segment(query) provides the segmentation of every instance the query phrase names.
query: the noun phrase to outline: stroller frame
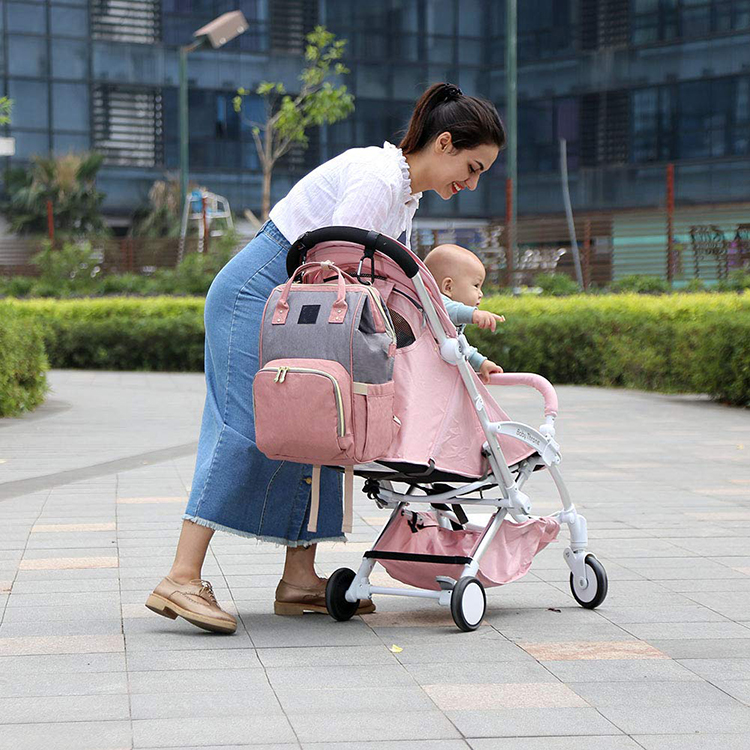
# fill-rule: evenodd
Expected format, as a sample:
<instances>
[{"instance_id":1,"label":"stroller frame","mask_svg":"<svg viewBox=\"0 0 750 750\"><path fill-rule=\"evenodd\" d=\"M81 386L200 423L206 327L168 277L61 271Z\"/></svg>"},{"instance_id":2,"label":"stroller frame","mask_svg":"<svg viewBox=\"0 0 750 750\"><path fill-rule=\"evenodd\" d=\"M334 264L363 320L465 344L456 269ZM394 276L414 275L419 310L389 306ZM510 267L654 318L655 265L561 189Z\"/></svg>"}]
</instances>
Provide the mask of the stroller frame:
<instances>
[{"instance_id":1,"label":"stroller frame","mask_svg":"<svg viewBox=\"0 0 750 750\"><path fill-rule=\"evenodd\" d=\"M560 447L555 440L555 419L557 415L557 399L552 385L541 376L527 373L491 375L490 385L528 385L539 391L545 399L545 422L538 428L515 421L493 422L489 417L467 356L469 345L464 335L449 337L445 331L417 266L399 243L382 235L346 227L332 227L303 235L293 248L301 252L326 239L347 239L365 245L365 252L356 275L359 279L365 257L373 258L375 249L389 256L406 270L414 285L428 326L437 343L443 360L457 367L486 438L482 448L490 468L483 477L447 491L427 493L422 485L432 489L431 483L415 475L394 476L394 470L377 462L356 466L354 473L368 478L364 489L380 508L391 508L392 512L373 547L365 553L357 573L347 568L339 568L329 579L326 592L327 611L337 620L351 619L360 601L379 594L435 599L441 606L450 606L454 621L461 630L475 630L481 623L486 607L484 589L477 577L481 560L503 523L510 517L516 522L532 520L530 498L522 490L535 469L548 469L560 498L563 508L550 516L568 527L571 542L562 555L570 570L570 587L575 600L584 608L595 608L607 595L607 577L603 566L588 550L587 522L572 503L559 469L561 458ZM376 550L377 543L405 506L422 503L431 506L440 525L450 530L455 524L482 533L471 557L451 557ZM421 562L464 564L459 579L436 575L440 590L375 586L368 580L377 561L384 559ZM461 506L488 506L496 509L485 527L470 524L445 508L445 504L458 499ZM523 442L536 452L510 468L498 440L498 435L506 435ZM501 498L484 498L481 492L489 486L500 489ZM406 492L396 492L393 481L410 484ZM412 494L418 489L425 491L425 495ZM466 496L479 491L480 497ZM413 267L403 260L406 254Z\"/></svg>"}]
</instances>

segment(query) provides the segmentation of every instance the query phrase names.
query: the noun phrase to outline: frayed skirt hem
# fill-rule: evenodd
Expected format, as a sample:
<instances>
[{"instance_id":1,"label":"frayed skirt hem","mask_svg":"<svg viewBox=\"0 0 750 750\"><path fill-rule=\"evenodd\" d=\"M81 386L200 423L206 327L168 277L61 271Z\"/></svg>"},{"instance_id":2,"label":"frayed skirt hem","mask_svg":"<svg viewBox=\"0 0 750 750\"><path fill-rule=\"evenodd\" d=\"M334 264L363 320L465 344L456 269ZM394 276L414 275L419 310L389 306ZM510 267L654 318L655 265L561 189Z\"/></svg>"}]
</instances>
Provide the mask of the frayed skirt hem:
<instances>
[{"instance_id":1,"label":"frayed skirt hem","mask_svg":"<svg viewBox=\"0 0 750 750\"><path fill-rule=\"evenodd\" d=\"M339 536L319 538L308 540L289 540L284 538L258 534L236 529L196 516L190 515L186 513L182 517L184 520L219 531L274 544L278 546L289 547L308 547L323 542L346 542L347 538L343 534Z\"/></svg>"}]
</instances>

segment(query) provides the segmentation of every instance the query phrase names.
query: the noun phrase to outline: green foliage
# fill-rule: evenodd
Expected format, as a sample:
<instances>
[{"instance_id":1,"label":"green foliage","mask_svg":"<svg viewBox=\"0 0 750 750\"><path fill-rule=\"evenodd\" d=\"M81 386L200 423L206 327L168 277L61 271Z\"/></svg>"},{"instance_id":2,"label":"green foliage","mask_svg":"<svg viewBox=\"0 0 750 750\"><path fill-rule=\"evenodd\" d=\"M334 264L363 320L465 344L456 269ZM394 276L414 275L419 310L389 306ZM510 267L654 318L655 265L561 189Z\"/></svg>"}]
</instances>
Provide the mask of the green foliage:
<instances>
[{"instance_id":1,"label":"green foliage","mask_svg":"<svg viewBox=\"0 0 750 750\"><path fill-rule=\"evenodd\" d=\"M84 293L90 289L94 279L99 272L100 268L90 242L65 242L60 248L54 247L49 240L44 240L40 251L32 257L32 263L41 270L41 286L53 289L59 288L66 293Z\"/></svg>"},{"instance_id":2,"label":"green foliage","mask_svg":"<svg viewBox=\"0 0 750 750\"><path fill-rule=\"evenodd\" d=\"M580 289L575 281L565 274L549 273L540 273L534 279L534 286L541 288L543 295L554 296L565 296L580 293Z\"/></svg>"},{"instance_id":3,"label":"green foliage","mask_svg":"<svg viewBox=\"0 0 750 750\"><path fill-rule=\"evenodd\" d=\"M750 270L740 269L735 269L729 273L727 279L718 282L717 287L717 291L730 291L739 292L750 289Z\"/></svg>"},{"instance_id":4,"label":"green foliage","mask_svg":"<svg viewBox=\"0 0 750 750\"><path fill-rule=\"evenodd\" d=\"M41 404L48 389L45 372L48 368L39 324L23 316L8 303L0 302L0 417L15 416L25 411L29 411Z\"/></svg>"},{"instance_id":5,"label":"green foliage","mask_svg":"<svg viewBox=\"0 0 750 750\"><path fill-rule=\"evenodd\" d=\"M203 320L204 299L156 297L147 299L119 298L69 300L35 300L6 302L26 321L34 321L42 328L47 355L53 367L123 370L182 371L201 371L203 364L204 337Z\"/></svg>"},{"instance_id":6,"label":"green foliage","mask_svg":"<svg viewBox=\"0 0 750 750\"><path fill-rule=\"evenodd\" d=\"M613 296L573 296L565 298L533 297L484 297L482 307L507 317L495 334L472 326L467 329L469 339L484 354L508 371L528 371L541 373L552 382L624 387L671 392L703 392L728 403L750 406L750 291L739 294L698 293L687 295L645 296L633 293Z\"/></svg>"},{"instance_id":7,"label":"green foliage","mask_svg":"<svg viewBox=\"0 0 750 750\"><path fill-rule=\"evenodd\" d=\"M621 278L611 284L608 290L614 293L625 293L634 292L640 294L668 294L671 290L669 284L666 280L659 277L645 275L633 274Z\"/></svg>"},{"instance_id":8,"label":"green foliage","mask_svg":"<svg viewBox=\"0 0 750 750\"><path fill-rule=\"evenodd\" d=\"M10 124L11 120L11 115L14 101L3 95L0 99L0 125Z\"/></svg>"},{"instance_id":9,"label":"green foliage","mask_svg":"<svg viewBox=\"0 0 750 750\"><path fill-rule=\"evenodd\" d=\"M306 132L311 127L334 123L348 116L354 110L354 98L345 85L335 85L330 79L349 73L349 69L341 62L346 46L346 40L337 40L335 34L326 30L324 26L317 26L307 37L305 57L306 65L299 77L301 88L296 96L288 94L282 83L263 81L254 92L264 100L266 116L265 122L250 122L264 176L262 215L267 217L270 206L270 176L277 161L296 143L306 147L308 143ZM233 101L234 111L241 113L244 98L252 93L246 88L239 88Z\"/></svg>"},{"instance_id":10,"label":"green foliage","mask_svg":"<svg viewBox=\"0 0 750 750\"><path fill-rule=\"evenodd\" d=\"M14 232L25 234L46 234L48 230L48 200L52 205L54 230L70 236L79 236L93 232L106 233L108 229L101 215L101 206L105 195L97 190L95 184L96 176L103 162L103 155L93 152L88 153L49 157L33 156L30 168L15 168L6 170L5 177L6 190L10 197L1 210L9 221Z\"/></svg>"},{"instance_id":11,"label":"green foliage","mask_svg":"<svg viewBox=\"0 0 750 750\"><path fill-rule=\"evenodd\" d=\"M130 232L131 236L160 238L167 237L178 238L180 234L181 212L181 190L179 174L168 173L165 180L156 180L148 192L148 205L136 212ZM191 182L188 186L188 193L195 188L195 184Z\"/></svg>"}]
</instances>

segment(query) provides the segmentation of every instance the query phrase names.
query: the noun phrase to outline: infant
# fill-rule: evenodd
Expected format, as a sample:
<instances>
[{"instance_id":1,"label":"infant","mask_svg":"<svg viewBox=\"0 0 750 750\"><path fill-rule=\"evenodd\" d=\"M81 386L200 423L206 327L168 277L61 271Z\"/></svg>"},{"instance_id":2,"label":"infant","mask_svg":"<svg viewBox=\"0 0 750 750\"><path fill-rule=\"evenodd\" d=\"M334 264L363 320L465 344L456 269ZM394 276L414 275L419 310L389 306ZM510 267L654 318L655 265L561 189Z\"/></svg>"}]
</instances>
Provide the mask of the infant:
<instances>
[{"instance_id":1,"label":"infant","mask_svg":"<svg viewBox=\"0 0 750 750\"><path fill-rule=\"evenodd\" d=\"M436 247L428 253L424 261L437 283L450 319L457 328L458 332L462 333L465 325L471 323L483 328L495 331L497 323L505 320L503 316L496 315L490 312L476 309L483 296L482 287L486 273L484 266L477 256L468 249L453 244L445 244ZM503 373L502 368L479 353L476 348L471 347L469 362L484 383L489 383L491 373Z\"/></svg>"}]
</instances>

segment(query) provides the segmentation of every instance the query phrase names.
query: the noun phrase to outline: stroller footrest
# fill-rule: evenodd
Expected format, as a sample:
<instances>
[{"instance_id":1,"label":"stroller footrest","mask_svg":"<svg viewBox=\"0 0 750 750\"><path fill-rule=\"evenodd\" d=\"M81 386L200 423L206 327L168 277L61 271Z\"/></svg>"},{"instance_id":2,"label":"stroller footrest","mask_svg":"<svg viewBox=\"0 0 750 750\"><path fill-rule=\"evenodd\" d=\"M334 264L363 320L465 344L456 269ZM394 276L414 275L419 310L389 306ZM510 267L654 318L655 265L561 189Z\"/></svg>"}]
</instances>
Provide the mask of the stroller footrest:
<instances>
[{"instance_id":1,"label":"stroller footrest","mask_svg":"<svg viewBox=\"0 0 750 750\"><path fill-rule=\"evenodd\" d=\"M465 556L457 556L435 555L400 552L392 551L371 550L364 553L365 559L406 561L429 563L447 564L464 565L472 563L472 558Z\"/></svg>"}]
</instances>

